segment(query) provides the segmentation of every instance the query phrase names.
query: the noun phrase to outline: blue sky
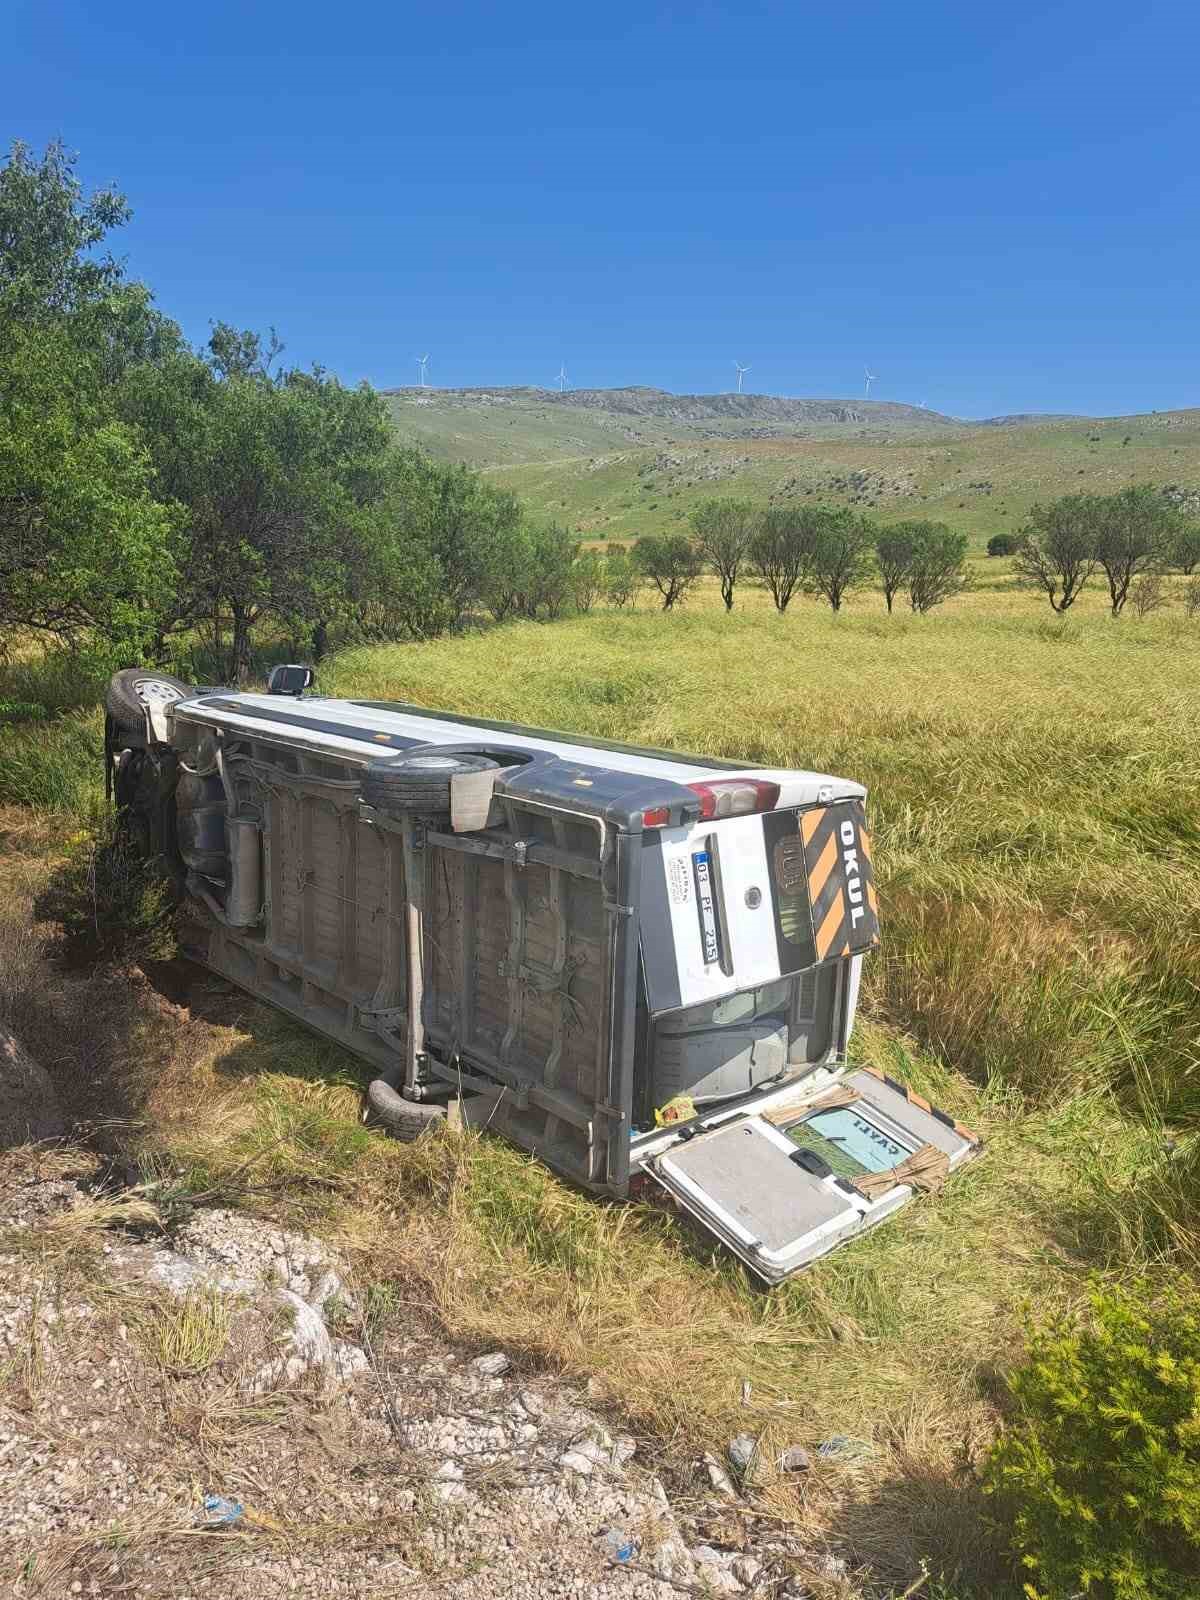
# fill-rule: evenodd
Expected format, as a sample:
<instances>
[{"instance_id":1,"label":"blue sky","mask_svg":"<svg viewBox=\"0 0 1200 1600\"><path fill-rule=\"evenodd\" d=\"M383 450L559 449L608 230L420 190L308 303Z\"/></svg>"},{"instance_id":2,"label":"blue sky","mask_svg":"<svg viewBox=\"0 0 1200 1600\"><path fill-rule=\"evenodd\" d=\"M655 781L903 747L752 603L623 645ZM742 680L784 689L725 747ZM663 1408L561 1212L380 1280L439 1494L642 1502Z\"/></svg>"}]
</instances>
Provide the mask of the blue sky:
<instances>
[{"instance_id":1,"label":"blue sky","mask_svg":"<svg viewBox=\"0 0 1200 1600\"><path fill-rule=\"evenodd\" d=\"M38 145L59 134L77 151L88 183L116 179L135 207L118 247L196 341L214 318L281 331L289 360L386 386L415 381L415 356L428 350L435 385L550 383L564 361L573 387L642 383L700 393L732 388L734 359L750 364L746 390L793 395L860 395L866 363L878 376L872 393L970 417L1031 409L1116 413L1200 404L1197 322L1200 245L1199 9L1193 3L1010 0L1005 6L920 0L719 4L389 4L210 0L192 7L7 0L0 74L0 133Z\"/></svg>"}]
</instances>

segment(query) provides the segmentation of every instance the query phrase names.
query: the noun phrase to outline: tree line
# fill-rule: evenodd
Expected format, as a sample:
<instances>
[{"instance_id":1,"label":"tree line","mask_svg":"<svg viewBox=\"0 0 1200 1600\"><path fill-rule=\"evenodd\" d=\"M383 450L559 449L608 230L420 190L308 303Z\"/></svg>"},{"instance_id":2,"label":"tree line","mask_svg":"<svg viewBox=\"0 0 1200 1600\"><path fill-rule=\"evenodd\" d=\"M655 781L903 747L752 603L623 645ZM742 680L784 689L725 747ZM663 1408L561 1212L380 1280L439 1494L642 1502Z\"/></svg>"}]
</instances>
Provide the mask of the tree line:
<instances>
[{"instance_id":1,"label":"tree line","mask_svg":"<svg viewBox=\"0 0 1200 1600\"><path fill-rule=\"evenodd\" d=\"M130 218L128 203L114 188L84 193L73 157L57 142L39 156L18 141L0 171L0 646L18 632L69 644L98 643L117 660L166 662L187 637L215 642L222 668L235 680L249 672L255 637L267 624L305 642L318 657L331 633L370 640L432 637L486 607L493 615L553 616L597 590L599 562L562 528L533 526L515 497L464 466L439 463L396 440L383 400L365 385L350 389L323 370L287 367L279 339L215 322L205 346L196 350L106 248L108 236Z\"/></svg>"},{"instance_id":2,"label":"tree line","mask_svg":"<svg viewBox=\"0 0 1200 1600\"><path fill-rule=\"evenodd\" d=\"M169 663L196 638L214 646L220 671L237 681L251 670L255 641L268 628L320 657L330 638L372 641L432 638L477 615L552 619L596 604L633 605L646 587L671 611L710 573L731 610L739 584L756 580L784 613L797 592L818 596L837 612L853 592L877 583L890 612L897 600L925 613L968 586L967 537L935 521L910 520L879 527L851 508L754 504L735 498L712 498L694 508L687 533L649 535L599 554L559 525L533 522L516 498L464 465L441 463L397 440L382 399L366 385L349 389L322 369L288 367L280 340L216 321L204 346L194 349L105 246L131 212L115 188L84 193L71 155L55 142L38 157L18 141L0 171L0 651L15 634L98 647L119 662ZM1018 582L1043 591L1056 612L1066 612L1097 573L1107 581L1112 612L1152 610L1164 600L1162 573L1200 567L1200 530L1160 490L1135 486L1110 496L1074 495L1033 509L1011 552Z\"/></svg>"},{"instance_id":3,"label":"tree line","mask_svg":"<svg viewBox=\"0 0 1200 1600\"><path fill-rule=\"evenodd\" d=\"M1018 583L1044 594L1055 613L1065 614L1095 576L1105 583L1112 616L1120 616L1127 603L1141 616L1168 602L1163 579L1171 571L1190 577L1184 602L1190 614L1200 613L1200 580L1192 577L1200 563L1200 525L1153 485L1133 485L1111 495L1079 494L1064 496L1047 505L1035 505L1011 549L1001 548L995 539L989 542L989 554L1011 554Z\"/></svg>"},{"instance_id":4,"label":"tree line","mask_svg":"<svg viewBox=\"0 0 1200 1600\"><path fill-rule=\"evenodd\" d=\"M707 572L716 576L726 610L733 610L737 585L748 575L768 590L778 611L784 613L797 592L819 596L837 613L850 593L877 580L889 612L902 594L913 612L924 614L968 586L967 537L934 520L906 520L882 528L854 510L813 506L770 506L762 510L748 500L715 498L702 502L691 514L688 533L644 536L632 546L632 561L637 571L658 591L664 609L674 609Z\"/></svg>"}]
</instances>

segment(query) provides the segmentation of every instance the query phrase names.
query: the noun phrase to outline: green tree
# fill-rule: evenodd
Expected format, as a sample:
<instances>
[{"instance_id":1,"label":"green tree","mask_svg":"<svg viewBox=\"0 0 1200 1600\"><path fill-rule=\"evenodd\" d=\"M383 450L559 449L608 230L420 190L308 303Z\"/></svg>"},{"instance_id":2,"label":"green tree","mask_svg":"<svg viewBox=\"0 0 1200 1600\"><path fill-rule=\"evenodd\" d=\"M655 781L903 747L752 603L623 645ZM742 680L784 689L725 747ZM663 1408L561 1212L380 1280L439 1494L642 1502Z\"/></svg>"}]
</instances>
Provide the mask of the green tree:
<instances>
[{"instance_id":1,"label":"green tree","mask_svg":"<svg viewBox=\"0 0 1200 1600\"><path fill-rule=\"evenodd\" d=\"M892 613L895 596L909 578L922 530L927 524L916 521L902 521L880 530L876 537L875 555L876 567L888 612Z\"/></svg>"},{"instance_id":2,"label":"green tree","mask_svg":"<svg viewBox=\"0 0 1200 1600\"><path fill-rule=\"evenodd\" d=\"M636 607L637 591L643 576L625 546L616 543L608 545L604 566L604 585L606 598L614 607L621 608L628 604L632 607Z\"/></svg>"},{"instance_id":3,"label":"green tree","mask_svg":"<svg viewBox=\"0 0 1200 1600\"><path fill-rule=\"evenodd\" d=\"M153 638L155 616L173 589L176 576L177 516L154 495L152 467L134 432L105 414L93 364L61 324L31 324L24 332L8 328L0 340L0 628L29 628L60 641L75 643L88 634L100 634L115 656L135 660Z\"/></svg>"},{"instance_id":4,"label":"green tree","mask_svg":"<svg viewBox=\"0 0 1200 1600\"><path fill-rule=\"evenodd\" d=\"M633 561L644 576L658 591L662 598L662 610L668 610L683 602L702 576L703 562L699 552L689 538L683 534L644 535L635 542L632 554Z\"/></svg>"},{"instance_id":5,"label":"green tree","mask_svg":"<svg viewBox=\"0 0 1200 1600\"><path fill-rule=\"evenodd\" d=\"M1159 569L1168 562L1179 523L1179 514L1153 486L1142 485L1130 487L1110 496L1099 497L1092 502L1094 547L1097 560L1107 578L1112 616L1119 616L1129 595L1131 585L1141 574Z\"/></svg>"},{"instance_id":6,"label":"green tree","mask_svg":"<svg viewBox=\"0 0 1200 1600\"><path fill-rule=\"evenodd\" d=\"M931 522L918 525L913 554L906 581L912 611L923 615L969 586L969 578L966 566L967 536L940 523Z\"/></svg>"},{"instance_id":7,"label":"green tree","mask_svg":"<svg viewBox=\"0 0 1200 1600\"><path fill-rule=\"evenodd\" d=\"M542 615L551 620L559 618L572 600L575 564L579 556L581 545L567 529L557 524L552 523L532 529L530 537L531 558L523 606L525 614L532 619Z\"/></svg>"},{"instance_id":8,"label":"green tree","mask_svg":"<svg viewBox=\"0 0 1200 1600\"><path fill-rule=\"evenodd\" d=\"M605 588L606 574L604 560L598 551L590 548L580 551L571 570L571 593L575 609L584 614L590 612Z\"/></svg>"},{"instance_id":9,"label":"green tree","mask_svg":"<svg viewBox=\"0 0 1200 1600\"><path fill-rule=\"evenodd\" d=\"M1012 568L1020 585L1043 590L1056 613L1063 614L1073 605L1094 572L1097 562L1095 531L1094 497L1083 495L1064 496L1046 506L1035 504L1021 533Z\"/></svg>"},{"instance_id":10,"label":"green tree","mask_svg":"<svg viewBox=\"0 0 1200 1600\"><path fill-rule=\"evenodd\" d=\"M817 508L782 506L769 507L760 517L749 546L748 557L751 568L770 591L777 610L783 614L802 581L821 514Z\"/></svg>"},{"instance_id":11,"label":"green tree","mask_svg":"<svg viewBox=\"0 0 1200 1600\"><path fill-rule=\"evenodd\" d=\"M57 140L50 143L39 159L19 140L12 144L7 162L0 170L0 322L60 319L76 314L102 301L123 285L121 265L109 254L95 253L109 232L127 222L131 213L126 199L114 189L100 189L87 197L75 173L76 158Z\"/></svg>"},{"instance_id":12,"label":"green tree","mask_svg":"<svg viewBox=\"0 0 1200 1600\"><path fill-rule=\"evenodd\" d=\"M874 567L875 529L870 521L848 509L820 512L805 565L805 586L810 592L824 596L835 613L839 611L847 594L867 581Z\"/></svg>"},{"instance_id":13,"label":"green tree","mask_svg":"<svg viewBox=\"0 0 1200 1600\"><path fill-rule=\"evenodd\" d=\"M251 670L253 633L266 614L310 630L319 653L331 624L347 613L356 592L356 570L377 565L379 528L373 512L393 482L385 471L391 438L381 400L367 389L348 390L322 373L287 372L276 380L234 369L226 377L195 357L179 356L157 366L138 368L122 387L122 404L150 442L161 487L184 508L185 552L173 603L160 618L159 637L194 625L200 618L231 619L228 673L239 681Z\"/></svg>"},{"instance_id":14,"label":"green tree","mask_svg":"<svg viewBox=\"0 0 1200 1600\"><path fill-rule=\"evenodd\" d=\"M723 601L727 612L733 609L735 588L739 572L746 559L756 527L756 516L753 504L747 500L710 498L702 502L693 510L689 519L694 542L701 556L718 578Z\"/></svg>"},{"instance_id":15,"label":"green tree","mask_svg":"<svg viewBox=\"0 0 1200 1600\"><path fill-rule=\"evenodd\" d=\"M991 536L987 542L986 551L988 557L1001 557L1013 555L1019 546L1020 540L1019 535L1007 532L1001 532Z\"/></svg>"},{"instance_id":16,"label":"green tree","mask_svg":"<svg viewBox=\"0 0 1200 1600\"><path fill-rule=\"evenodd\" d=\"M1169 563L1172 568L1186 576L1191 576L1200 564L1200 522L1185 522L1180 525L1171 541L1169 556Z\"/></svg>"}]
</instances>

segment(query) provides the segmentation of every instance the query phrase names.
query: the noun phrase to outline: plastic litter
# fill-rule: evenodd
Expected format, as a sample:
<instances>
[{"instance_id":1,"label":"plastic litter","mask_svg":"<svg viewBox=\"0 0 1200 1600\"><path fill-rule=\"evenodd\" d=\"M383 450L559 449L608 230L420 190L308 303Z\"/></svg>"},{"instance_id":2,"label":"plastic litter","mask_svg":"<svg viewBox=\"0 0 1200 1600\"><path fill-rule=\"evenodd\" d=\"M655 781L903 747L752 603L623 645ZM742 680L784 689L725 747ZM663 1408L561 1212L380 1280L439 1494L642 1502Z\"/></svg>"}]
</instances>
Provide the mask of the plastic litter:
<instances>
[{"instance_id":1,"label":"plastic litter","mask_svg":"<svg viewBox=\"0 0 1200 1600\"><path fill-rule=\"evenodd\" d=\"M621 1529L611 1529L603 1536L603 1546L610 1561L616 1564L627 1564L634 1556L637 1548L636 1541Z\"/></svg>"},{"instance_id":2,"label":"plastic litter","mask_svg":"<svg viewBox=\"0 0 1200 1600\"><path fill-rule=\"evenodd\" d=\"M656 1126L663 1127L674 1123L692 1120L697 1114L695 1103L691 1097L683 1094L678 1094L670 1099L663 1107L656 1109L654 1114Z\"/></svg>"},{"instance_id":3,"label":"plastic litter","mask_svg":"<svg viewBox=\"0 0 1200 1600\"><path fill-rule=\"evenodd\" d=\"M244 1506L240 1501L226 1496L210 1494L204 1497L202 1525L210 1527L230 1526L238 1522L244 1514Z\"/></svg>"},{"instance_id":4,"label":"plastic litter","mask_svg":"<svg viewBox=\"0 0 1200 1600\"><path fill-rule=\"evenodd\" d=\"M868 1441L847 1436L834 1435L820 1443L817 1448L817 1455L824 1459L848 1461L864 1459L874 1454L874 1448Z\"/></svg>"}]
</instances>

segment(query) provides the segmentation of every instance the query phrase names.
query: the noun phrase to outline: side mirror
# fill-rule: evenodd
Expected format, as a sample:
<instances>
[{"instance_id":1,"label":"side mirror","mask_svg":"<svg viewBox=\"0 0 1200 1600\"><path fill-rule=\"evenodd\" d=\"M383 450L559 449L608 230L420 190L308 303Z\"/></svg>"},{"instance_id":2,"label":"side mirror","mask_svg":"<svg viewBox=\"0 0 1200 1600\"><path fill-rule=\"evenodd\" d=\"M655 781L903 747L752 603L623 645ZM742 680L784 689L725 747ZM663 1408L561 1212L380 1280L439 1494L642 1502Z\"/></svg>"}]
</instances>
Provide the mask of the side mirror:
<instances>
[{"instance_id":1,"label":"side mirror","mask_svg":"<svg viewBox=\"0 0 1200 1600\"><path fill-rule=\"evenodd\" d=\"M285 695L292 695L298 698L315 682L315 673L311 667L299 664L281 664L274 666L269 675L267 689L268 694Z\"/></svg>"}]
</instances>

